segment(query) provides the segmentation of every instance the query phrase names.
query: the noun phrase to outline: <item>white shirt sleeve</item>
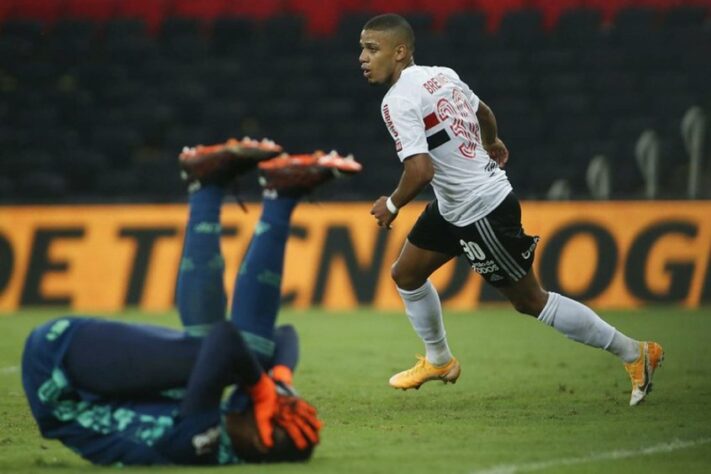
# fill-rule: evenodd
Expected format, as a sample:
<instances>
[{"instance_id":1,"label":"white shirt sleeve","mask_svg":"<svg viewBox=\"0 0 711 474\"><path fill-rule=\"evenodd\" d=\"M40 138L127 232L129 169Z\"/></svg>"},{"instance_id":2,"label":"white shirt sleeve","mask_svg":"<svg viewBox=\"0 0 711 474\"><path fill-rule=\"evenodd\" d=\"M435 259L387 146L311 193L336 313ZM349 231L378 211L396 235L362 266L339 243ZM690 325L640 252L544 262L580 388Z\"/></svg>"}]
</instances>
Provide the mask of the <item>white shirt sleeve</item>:
<instances>
[{"instance_id":1,"label":"white shirt sleeve","mask_svg":"<svg viewBox=\"0 0 711 474\"><path fill-rule=\"evenodd\" d=\"M478 97L465 82L461 81L461 84L464 91L471 104L472 107L475 113L478 111L480 100Z\"/></svg>"},{"instance_id":2,"label":"white shirt sleeve","mask_svg":"<svg viewBox=\"0 0 711 474\"><path fill-rule=\"evenodd\" d=\"M396 151L399 158L402 161L411 156L422 153L428 153L428 149L422 112L414 101L402 96L389 96L384 99L381 110L384 121L395 143Z\"/></svg>"}]
</instances>

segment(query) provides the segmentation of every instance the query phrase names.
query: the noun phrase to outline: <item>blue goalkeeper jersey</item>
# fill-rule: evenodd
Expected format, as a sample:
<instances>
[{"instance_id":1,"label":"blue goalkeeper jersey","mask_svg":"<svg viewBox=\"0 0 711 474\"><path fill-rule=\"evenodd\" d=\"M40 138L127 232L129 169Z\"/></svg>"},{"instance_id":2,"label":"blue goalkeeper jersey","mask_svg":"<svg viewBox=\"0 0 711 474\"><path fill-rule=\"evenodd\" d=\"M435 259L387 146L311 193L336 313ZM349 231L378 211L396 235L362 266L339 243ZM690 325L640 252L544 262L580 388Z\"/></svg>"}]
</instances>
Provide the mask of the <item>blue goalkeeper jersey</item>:
<instances>
[{"instance_id":1,"label":"blue goalkeeper jersey","mask_svg":"<svg viewBox=\"0 0 711 474\"><path fill-rule=\"evenodd\" d=\"M223 410L219 404L185 415L181 415L182 389L170 390L137 399L107 397L73 386L65 366L65 356L73 335L82 326L96 320L77 318L62 318L38 327L28 338L23 355L23 383L32 412L44 437L59 440L87 460L99 465L146 465L179 464L206 465L231 464L240 462L234 453L224 425Z\"/></svg>"}]
</instances>

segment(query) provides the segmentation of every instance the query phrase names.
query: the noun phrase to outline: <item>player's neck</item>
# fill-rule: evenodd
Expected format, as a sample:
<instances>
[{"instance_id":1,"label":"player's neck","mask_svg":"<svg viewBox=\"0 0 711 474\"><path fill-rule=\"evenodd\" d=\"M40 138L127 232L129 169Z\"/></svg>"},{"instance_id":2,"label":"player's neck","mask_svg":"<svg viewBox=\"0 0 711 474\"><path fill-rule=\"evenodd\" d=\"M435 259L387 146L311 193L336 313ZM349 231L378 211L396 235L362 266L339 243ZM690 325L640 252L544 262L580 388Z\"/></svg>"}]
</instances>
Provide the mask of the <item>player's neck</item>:
<instances>
[{"instance_id":1,"label":"player's neck","mask_svg":"<svg viewBox=\"0 0 711 474\"><path fill-rule=\"evenodd\" d=\"M395 69L391 78L389 85L390 86L394 85L399 79L403 71L407 68L415 65L414 60L415 59L410 59L410 62L406 64L404 63L398 64Z\"/></svg>"}]
</instances>

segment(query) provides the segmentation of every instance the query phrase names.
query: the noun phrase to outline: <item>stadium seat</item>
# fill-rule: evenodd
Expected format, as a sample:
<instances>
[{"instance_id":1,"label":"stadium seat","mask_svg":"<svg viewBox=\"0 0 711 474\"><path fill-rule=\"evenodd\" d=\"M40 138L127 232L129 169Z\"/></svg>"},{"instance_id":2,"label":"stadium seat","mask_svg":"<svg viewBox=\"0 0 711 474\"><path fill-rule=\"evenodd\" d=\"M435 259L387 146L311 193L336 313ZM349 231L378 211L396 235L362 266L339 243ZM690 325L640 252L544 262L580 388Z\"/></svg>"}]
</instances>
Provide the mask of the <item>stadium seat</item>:
<instances>
[{"instance_id":1,"label":"stadium seat","mask_svg":"<svg viewBox=\"0 0 711 474\"><path fill-rule=\"evenodd\" d=\"M612 31L614 40L619 44L627 44L632 43L649 44L647 43L659 37L655 35L659 29L661 17L659 11L654 9L641 7L631 7L620 10L615 17Z\"/></svg>"},{"instance_id":2,"label":"stadium seat","mask_svg":"<svg viewBox=\"0 0 711 474\"><path fill-rule=\"evenodd\" d=\"M608 24L612 23L614 18L621 9L632 6L636 0L584 0L585 4L585 7L599 11L602 17L603 23Z\"/></svg>"},{"instance_id":3,"label":"stadium seat","mask_svg":"<svg viewBox=\"0 0 711 474\"><path fill-rule=\"evenodd\" d=\"M440 31L449 21L453 17L459 15L466 15L471 7L471 2L468 0L440 0L435 2L425 1L420 2L419 7L420 10L432 16L434 28ZM448 31L445 26L444 30Z\"/></svg>"},{"instance_id":4,"label":"stadium seat","mask_svg":"<svg viewBox=\"0 0 711 474\"><path fill-rule=\"evenodd\" d=\"M312 35L325 37L332 36L336 33L340 13L340 2L326 2L319 0L286 0L285 7L287 11L306 18L308 30Z\"/></svg>"},{"instance_id":5,"label":"stadium seat","mask_svg":"<svg viewBox=\"0 0 711 474\"><path fill-rule=\"evenodd\" d=\"M189 64L195 63L206 57L209 53L210 49L208 44L204 38L189 36L175 37L163 43L161 50L162 56L171 58L174 61L180 61Z\"/></svg>"},{"instance_id":6,"label":"stadium seat","mask_svg":"<svg viewBox=\"0 0 711 474\"><path fill-rule=\"evenodd\" d=\"M7 0L3 2L0 2L0 23L4 22L7 19L11 17L15 9L18 0Z\"/></svg>"},{"instance_id":7,"label":"stadium seat","mask_svg":"<svg viewBox=\"0 0 711 474\"><path fill-rule=\"evenodd\" d=\"M337 29L338 33L336 41L341 47L342 51L357 52L360 38L360 34L365 24L375 14L371 12L363 12L361 11L357 13L350 13L342 16L338 24Z\"/></svg>"},{"instance_id":8,"label":"stadium seat","mask_svg":"<svg viewBox=\"0 0 711 474\"><path fill-rule=\"evenodd\" d=\"M108 20L116 14L118 4L123 0L65 0L65 6L63 15L70 18L74 18L91 19L97 22L103 22Z\"/></svg>"},{"instance_id":9,"label":"stadium seat","mask_svg":"<svg viewBox=\"0 0 711 474\"><path fill-rule=\"evenodd\" d=\"M213 22L211 40L212 50L219 55L231 55L249 49L254 39L255 31L255 26L253 20L246 18L231 17L229 18L218 18Z\"/></svg>"},{"instance_id":10,"label":"stadium seat","mask_svg":"<svg viewBox=\"0 0 711 474\"><path fill-rule=\"evenodd\" d=\"M303 17L286 15L279 15L265 20L260 31L260 39L267 49L270 54L277 56L289 56L297 53L303 48L306 40L305 21Z\"/></svg>"},{"instance_id":11,"label":"stadium seat","mask_svg":"<svg viewBox=\"0 0 711 474\"><path fill-rule=\"evenodd\" d=\"M450 44L445 36L437 32L429 31L418 36L419 44L416 45L415 57L417 63L428 65L442 65L442 55L448 53Z\"/></svg>"},{"instance_id":12,"label":"stadium seat","mask_svg":"<svg viewBox=\"0 0 711 474\"><path fill-rule=\"evenodd\" d=\"M711 6L704 7L700 5L682 5L670 9L665 14L661 25L664 30L669 31L677 31L692 27L701 27L711 14Z\"/></svg>"},{"instance_id":13,"label":"stadium seat","mask_svg":"<svg viewBox=\"0 0 711 474\"><path fill-rule=\"evenodd\" d=\"M0 176L0 200L5 202L10 201L18 196L17 195L21 193L15 189L15 181L8 176ZM0 156L0 161L4 161L4 157Z\"/></svg>"},{"instance_id":14,"label":"stadium seat","mask_svg":"<svg viewBox=\"0 0 711 474\"><path fill-rule=\"evenodd\" d=\"M216 100L205 104L203 112L203 119L201 125L212 128L222 128L227 127L236 128L248 113L248 107L243 101L227 101Z\"/></svg>"},{"instance_id":15,"label":"stadium seat","mask_svg":"<svg viewBox=\"0 0 711 474\"><path fill-rule=\"evenodd\" d=\"M44 88L49 89L59 77L59 71L51 62L45 61L28 61L14 66L15 77L21 86L32 88Z\"/></svg>"},{"instance_id":16,"label":"stadium seat","mask_svg":"<svg viewBox=\"0 0 711 474\"><path fill-rule=\"evenodd\" d=\"M61 174L50 171L43 170L41 171L33 171L24 176L19 182L17 189L21 197L39 200L47 200L65 197L68 193L68 187L66 179Z\"/></svg>"},{"instance_id":17,"label":"stadium seat","mask_svg":"<svg viewBox=\"0 0 711 474\"><path fill-rule=\"evenodd\" d=\"M498 31L498 36L504 45L511 46L522 49L530 49L534 50L540 47L544 41L544 36L541 11L534 9L522 9L505 13L501 21L500 27Z\"/></svg>"},{"instance_id":18,"label":"stadium seat","mask_svg":"<svg viewBox=\"0 0 711 474\"><path fill-rule=\"evenodd\" d=\"M5 67L11 67L17 64L32 60L36 55L35 51L36 49L31 42L21 38L9 37L0 37L0 66ZM4 76L6 73L2 73Z\"/></svg>"},{"instance_id":19,"label":"stadium seat","mask_svg":"<svg viewBox=\"0 0 711 474\"><path fill-rule=\"evenodd\" d=\"M52 170L54 161L51 154L33 146L29 145L10 156L6 157L3 167L4 174L17 178L38 170Z\"/></svg>"},{"instance_id":20,"label":"stadium seat","mask_svg":"<svg viewBox=\"0 0 711 474\"><path fill-rule=\"evenodd\" d=\"M576 94L573 93L569 94L559 94L548 98L543 105L543 110L547 117L552 118L564 116L569 117L581 117L590 114L592 105L591 100L586 94L580 93Z\"/></svg>"},{"instance_id":21,"label":"stadium seat","mask_svg":"<svg viewBox=\"0 0 711 474\"><path fill-rule=\"evenodd\" d=\"M140 146L142 142L140 134L134 130L128 128L118 129L114 127L97 127L94 131L91 138L91 142L94 147L107 155L112 167L121 168L127 168L130 164L130 159L133 152Z\"/></svg>"},{"instance_id":22,"label":"stadium seat","mask_svg":"<svg viewBox=\"0 0 711 474\"><path fill-rule=\"evenodd\" d=\"M556 25L560 16L566 12L583 6L585 0L531 0L529 6L537 9L541 11L543 19L542 23L544 28L549 31L553 29Z\"/></svg>"},{"instance_id":23,"label":"stadium seat","mask_svg":"<svg viewBox=\"0 0 711 474\"><path fill-rule=\"evenodd\" d=\"M170 14L175 16L187 18L195 18L203 22L211 22L226 14L228 6L229 0L202 0L198 1L190 0L173 0L170 10Z\"/></svg>"},{"instance_id":24,"label":"stadium seat","mask_svg":"<svg viewBox=\"0 0 711 474\"><path fill-rule=\"evenodd\" d=\"M167 13L169 5L169 0L153 0L149 1L143 0L122 0L117 3L116 17L121 18L134 18L143 20L148 27L149 31L156 32L159 30L162 19Z\"/></svg>"},{"instance_id":25,"label":"stadium seat","mask_svg":"<svg viewBox=\"0 0 711 474\"><path fill-rule=\"evenodd\" d=\"M487 29L489 32L493 32L497 31L503 18L507 13L524 9L527 5L527 0L474 0L473 5L475 9L482 11L485 13L487 20Z\"/></svg>"},{"instance_id":26,"label":"stadium seat","mask_svg":"<svg viewBox=\"0 0 711 474\"><path fill-rule=\"evenodd\" d=\"M281 128L273 134L274 138L288 150L293 150L293 153L307 153L322 148L326 138L325 133L321 124L318 119L305 120L303 119L293 123L288 127Z\"/></svg>"},{"instance_id":27,"label":"stadium seat","mask_svg":"<svg viewBox=\"0 0 711 474\"><path fill-rule=\"evenodd\" d=\"M412 11L414 12L410 12L404 13L403 16L410 24L415 34L416 38L431 32L434 26L434 18L428 13Z\"/></svg>"},{"instance_id":28,"label":"stadium seat","mask_svg":"<svg viewBox=\"0 0 711 474\"><path fill-rule=\"evenodd\" d=\"M227 2L225 14L227 16L247 17L256 20L263 20L279 14L283 12L286 6L285 0L262 0L258 1L248 0L234 0Z\"/></svg>"},{"instance_id":29,"label":"stadium seat","mask_svg":"<svg viewBox=\"0 0 711 474\"><path fill-rule=\"evenodd\" d=\"M31 19L46 25L50 25L60 17L65 11L65 0L23 0L15 2L15 7L12 12L12 18Z\"/></svg>"},{"instance_id":30,"label":"stadium seat","mask_svg":"<svg viewBox=\"0 0 711 474\"><path fill-rule=\"evenodd\" d=\"M497 97L511 96L518 97L524 97L529 95L531 85L528 76L524 74L504 74L498 75L483 75L477 82L477 93L484 97L492 96Z\"/></svg>"},{"instance_id":31,"label":"stadium seat","mask_svg":"<svg viewBox=\"0 0 711 474\"><path fill-rule=\"evenodd\" d=\"M569 47L549 47L551 48L540 49L532 52L528 57L528 69L537 73L555 74L570 73L576 70L578 66L578 56L575 50Z\"/></svg>"},{"instance_id":32,"label":"stadium seat","mask_svg":"<svg viewBox=\"0 0 711 474\"><path fill-rule=\"evenodd\" d=\"M444 29L449 42L456 51L466 52L479 47L484 43L487 37L486 30L486 16L481 12L468 12L462 12L454 13L446 18Z\"/></svg>"},{"instance_id":33,"label":"stadium seat","mask_svg":"<svg viewBox=\"0 0 711 474\"><path fill-rule=\"evenodd\" d=\"M141 190L148 189L153 192L155 202L169 202L184 197L184 184L181 180L179 174L174 166L174 155L170 154L164 154L157 159L151 161L135 162L132 168L136 183L134 184Z\"/></svg>"},{"instance_id":34,"label":"stadium seat","mask_svg":"<svg viewBox=\"0 0 711 474\"><path fill-rule=\"evenodd\" d=\"M601 33L602 21L602 14L597 10L584 8L580 8L563 12L553 30L553 36L558 44L562 46L587 47L597 41Z\"/></svg>"},{"instance_id":35,"label":"stadium seat","mask_svg":"<svg viewBox=\"0 0 711 474\"><path fill-rule=\"evenodd\" d=\"M74 72L79 86L89 90L97 91L116 84L127 79L127 69L117 64L99 63L101 62L91 63L87 62L79 65Z\"/></svg>"},{"instance_id":36,"label":"stadium seat","mask_svg":"<svg viewBox=\"0 0 711 474\"><path fill-rule=\"evenodd\" d=\"M200 29L201 25L197 19L189 17L170 16L163 19L160 29L160 39L163 43L168 42L177 38L183 38L187 37L196 38L200 36Z\"/></svg>"},{"instance_id":37,"label":"stadium seat","mask_svg":"<svg viewBox=\"0 0 711 474\"><path fill-rule=\"evenodd\" d=\"M573 73L540 73L538 77L537 89L540 94L545 97L551 97L560 94L578 94L584 92L584 80L579 74Z\"/></svg>"},{"instance_id":38,"label":"stadium seat","mask_svg":"<svg viewBox=\"0 0 711 474\"><path fill-rule=\"evenodd\" d=\"M51 30L51 38L52 42L57 41L66 41L78 43L83 42L90 43L95 31L95 23L91 21L87 20L72 18L64 18L57 21Z\"/></svg>"},{"instance_id":39,"label":"stadium seat","mask_svg":"<svg viewBox=\"0 0 711 474\"><path fill-rule=\"evenodd\" d=\"M102 154L96 151L83 148L71 148L54 155L56 160L63 171L63 175L72 193L83 194L93 193L102 191L95 188L96 184L96 180L101 173L110 173L108 159Z\"/></svg>"},{"instance_id":40,"label":"stadium seat","mask_svg":"<svg viewBox=\"0 0 711 474\"><path fill-rule=\"evenodd\" d=\"M556 144L561 143L577 143L600 139L602 135L602 129L600 121L598 117L591 114L573 117L567 116L561 116L556 120L549 122L547 127L548 137L548 142Z\"/></svg>"},{"instance_id":41,"label":"stadium seat","mask_svg":"<svg viewBox=\"0 0 711 474\"><path fill-rule=\"evenodd\" d=\"M146 24L141 18L114 18L106 22L103 29L104 36L104 40L108 42L113 42L125 40L131 38L139 38L145 36L146 32Z\"/></svg>"},{"instance_id":42,"label":"stadium seat","mask_svg":"<svg viewBox=\"0 0 711 474\"><path fill-rule=\"evenodd\" d=\"M40 21L33 19L9 19L1 25L0 33L3 38L10 38L21 39L29 42L34 45L40 43L43 39L44 26Z\"/></svg>"}]
</instances>

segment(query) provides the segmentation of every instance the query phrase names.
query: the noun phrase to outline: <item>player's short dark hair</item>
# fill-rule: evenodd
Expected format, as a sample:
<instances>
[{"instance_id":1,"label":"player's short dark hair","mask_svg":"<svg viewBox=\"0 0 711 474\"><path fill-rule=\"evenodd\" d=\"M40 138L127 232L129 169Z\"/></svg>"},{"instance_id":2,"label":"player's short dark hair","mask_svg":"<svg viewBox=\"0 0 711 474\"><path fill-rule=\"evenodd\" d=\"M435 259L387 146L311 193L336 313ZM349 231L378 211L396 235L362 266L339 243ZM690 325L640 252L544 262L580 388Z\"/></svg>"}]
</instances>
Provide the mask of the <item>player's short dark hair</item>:
<instances>
[{"instance_id":1,"label":"player's short dark hair","mask_svg":"<svg viewBox=\"0 0 711 474\"><path fill-rule=\"evenodd\" d=\"M363 28L364 30L385 31L393 31L403 40L411 51L414 51L415 41L415 35L411 26L407 20L401 16L396 14L389 13L376 16L367 21Z\"/></svg>"},{"instance_id":2,"label":"player's short dark hair","mask_svg":"<svg viewBox=\"0 0 711 474\"><path fill-rule=\"evenodd\" d=\"M305 449L298 449L284 429L279 426L274 426L273 436L274 446L265 453L261 452L253 445L243 445L235 452L241 459L249 463L266 463L289 462L305 462L312 456L315 445L310 445Z\"/></svg>"},{"instance_id":3,"label":"player's short dark hair","mask_svg":"<svg viewBox=\"0 0 711 474\"><path fill-rule=\"evenodd\" d=\"M310 444L304 449L299 449L283 427L273 424L273 447L266 451L255 443L255 437L259 435L253 410L244 412L232 412L226 414L226 430L231 440L234 451L238 458L248 463L302 462L308 461L313 453L316 444Z\"/></svg>"}]
</instances>

